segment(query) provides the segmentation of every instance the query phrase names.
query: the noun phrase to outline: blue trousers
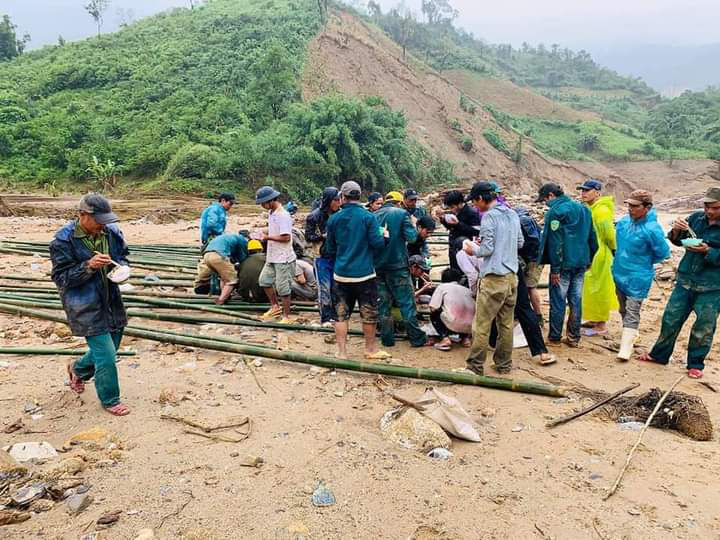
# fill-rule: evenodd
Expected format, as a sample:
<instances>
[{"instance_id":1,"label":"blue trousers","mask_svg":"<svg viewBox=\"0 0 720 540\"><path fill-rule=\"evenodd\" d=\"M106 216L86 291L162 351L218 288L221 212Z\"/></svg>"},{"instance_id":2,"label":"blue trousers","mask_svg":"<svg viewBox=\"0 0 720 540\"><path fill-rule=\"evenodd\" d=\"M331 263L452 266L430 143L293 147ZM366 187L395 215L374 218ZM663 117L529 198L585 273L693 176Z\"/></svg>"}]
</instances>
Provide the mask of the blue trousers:
<instances>
[{"instance_id":1,"label":"blue trousers","mask_svg":"<svg viewBox=\"0 0 720 540\"><path fill-rule=\"evenodd\" d=\"M567 322L567 336L569 340L580 341L580 332L582 317L582 305L581 301L585 269L560 271L560 285L549 284L550 311L549 330L549 341L557 342L561 340L563 327L565 319L566 307L569 307L569 316Z\"/></svg>"},{"instance_id":2,"label":"blue trousers","mask_svg":"<svg viewBox=\"0 0 720 540\"><path fill-rule=\"evenodd\" d=\"M318 302L320 310L321 323L338 320L331 293L333 280L333 275L334 261L323 257L316 257L314 261L314 266L318 289Z\"/></svg>"},{"instance_id":3,"label":"blue trousers","mask_svg":"<svg viewBox=\"0 0 720 540\"><path fill-rule=\"evenodd\" d=\"M94 377L96 391L103 407L112 407L120 402L120 396L118 376L116 365L116 354L123 336L123 331L108 333L85 338L89 348L87 353L73 364L73 368L78 377L84 381L87 381Z\"/></svg>"}]
</instances>

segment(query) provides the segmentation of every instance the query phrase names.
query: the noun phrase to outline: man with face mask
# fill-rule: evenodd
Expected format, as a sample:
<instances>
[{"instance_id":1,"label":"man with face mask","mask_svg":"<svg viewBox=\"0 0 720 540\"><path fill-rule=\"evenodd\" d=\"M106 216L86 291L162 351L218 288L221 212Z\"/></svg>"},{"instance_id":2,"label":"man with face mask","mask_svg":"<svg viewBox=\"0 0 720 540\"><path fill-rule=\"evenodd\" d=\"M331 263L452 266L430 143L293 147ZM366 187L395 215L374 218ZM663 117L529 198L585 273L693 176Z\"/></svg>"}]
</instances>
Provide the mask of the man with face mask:
<instances>
[{"instance_id":1,"label":"man with face mask","mask_svg":"<svg viewBox=\"0 0 720 540\"><path fill-rule=\"evenodd\" d=\"M688 377L698 379L703 376L704 361L711 348L720 311L720 187L711 187L703 200L704 210L693 213L686 219L678 218L667 236L674 245L685 247L686 251L678 267L676 285L668 302L664 313L659 337L650 352L643 355L640 359L661 364L668 364L680 331L692 312L697 316L692 328L688 344L687 363Z\"/></svg>"}]
</instances>

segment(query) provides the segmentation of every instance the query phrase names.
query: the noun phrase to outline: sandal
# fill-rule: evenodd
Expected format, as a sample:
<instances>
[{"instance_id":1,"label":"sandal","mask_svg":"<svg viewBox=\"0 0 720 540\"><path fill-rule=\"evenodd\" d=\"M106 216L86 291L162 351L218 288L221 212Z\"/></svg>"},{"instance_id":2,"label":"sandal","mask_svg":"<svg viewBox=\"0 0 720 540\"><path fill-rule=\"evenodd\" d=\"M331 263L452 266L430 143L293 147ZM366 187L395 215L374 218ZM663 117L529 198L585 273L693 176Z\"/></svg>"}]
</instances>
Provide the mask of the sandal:
<instances>
[{"instance_id":1,"label":"sandal","mask_svg":"<svg viewBox=\"0 0 720 540\"><path fill-rule=\"evenodd\" d=\"M605 330L596 330L595 328L591 328L585 327L587 328L582 328L581 331L582 335L590 337L594 336L607 335L609 331Z\"/></svg>"},{"instance_id":2,"label":"sandal","mask_svg":"<svg viewBox=\"0 0 720 540\"><path fill-rule=\"evenodd\" d=\"M537 358L537 362L542 366L545 366L553 364L557 362L557 358L553 355L548 353L544 353L533 358Z\"/></svg>"},{"instance_id":3,"label":"sandal","mask_svg":"<svg viewBox=\"0 0 720 540\"><path fill-rule=\"evenodd\" d=\"M688 370L688 377L694 379L699 379L703 377L703 371L699 369L693 368Z\"/></svg>"},{"instance_id":4,"label":"sandal","mask_svg":"<svg viewBox=\"0 0 720 540\"><path fill-rule=\"evenodd\" d=\"M69 386L72 391L78 394L84 393L85 387L85 381L78 377L74 370L74 362L67 363L67 372L69 376L70 381Z\"/></svg>"},{"instance_id":5,"label":"sandal","mask_svg":"<svg viewBox=\"0 0 720 540\"><path fill-rule=\"evenodd\" d=\"M276 318L282 314L282 308L279 306L275 307L272 307L262 315L260 317L261 320L270 320Z\"/></svg>"},{"instance_id":6,"label":"sandal","mask_svg":"<svg viewBox=\"0 0 720 540\"><path fill-rule=\"evenodd\" d=\"M450 343L448 343L444 340L440 342L435 344L434 347L435 349L440 351L447 352L451 350L452 346Z\"/></svg>"},{"instance_id":7,"label":"sandal","mask_svg":"<svg viewBox=\"0 0 720 540\"><path fill-rule=\"evenodd\" d=\"M119 403L115 405L110 407L105 407L106 411L116 416L124 416L130 414L130 410L125 404Z\"/></svg>"},{"instance_id":8,"label":"sandal","mask_svg":"<svg viewBox=\"0 0 720 540\"><path fill-rule=\"evenodd\" d=\"M379 350L374 353L365 353L365 358L369 360L384 360L392 358L391 354L387 352L382 350Z\"/></svg>"}]
</instances>

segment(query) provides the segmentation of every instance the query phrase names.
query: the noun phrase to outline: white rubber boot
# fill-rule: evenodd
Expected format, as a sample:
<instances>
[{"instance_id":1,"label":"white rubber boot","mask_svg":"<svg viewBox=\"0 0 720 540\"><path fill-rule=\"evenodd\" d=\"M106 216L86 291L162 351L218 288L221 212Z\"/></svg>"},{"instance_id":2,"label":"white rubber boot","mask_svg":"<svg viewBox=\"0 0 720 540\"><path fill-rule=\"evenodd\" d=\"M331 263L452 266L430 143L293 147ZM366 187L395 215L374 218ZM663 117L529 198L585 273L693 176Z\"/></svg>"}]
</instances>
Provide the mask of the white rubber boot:
<instances>
[{"instance_id":1,"label":"white rubber boot","mask_svg":"<svg viewBox=\"0 0 720 540\"><path fill-rule=\"evenodd\" d=\"M620 350L617 356L618 360L624 361L628 361L631 357L633 353L633 349L635 341L638 335L638 330L629 328L623 328Z\"/></svg>"}]
</instances>

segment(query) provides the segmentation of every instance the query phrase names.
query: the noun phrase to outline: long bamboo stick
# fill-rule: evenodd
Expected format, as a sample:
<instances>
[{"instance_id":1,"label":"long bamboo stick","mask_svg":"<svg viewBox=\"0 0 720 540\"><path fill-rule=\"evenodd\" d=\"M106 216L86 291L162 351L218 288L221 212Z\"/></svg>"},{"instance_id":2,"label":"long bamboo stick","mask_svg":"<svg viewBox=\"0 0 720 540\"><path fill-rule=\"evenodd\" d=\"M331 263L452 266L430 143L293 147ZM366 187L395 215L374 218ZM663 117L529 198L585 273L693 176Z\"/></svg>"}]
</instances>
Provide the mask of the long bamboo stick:
<instances>
[{"instance_id":1,"label":"long bamboo stick","mask_svg":"<svg viewBox=\"0 0 720 540\"><path fill-rule=\"evenodd\" d=\"M434 369L419 368L339 359L332 357L269 349L258 347L214 341L210 339L175 336L159 332L147 331L127 327L125 333L130 336L187 346L269 358L330 368L425 380L430 380L476 386L480 386L511 391L561 397L566 396L566 391L560 387L540 383L528 382ZM66 323L65 319L39 311L0 303L0 311Z\"/></svg>"},{"instance_id":2,"label":"long bamboo stick","mask_svg":"<svg viewBox=\"0 0 720 540\"><path fill-rule=\"evenodd\" d=\"M51 355L74 356L83 355L89 351L86 349L63 349L53 348L31 347L2 347L0 350L0 354L5 355ZM115 355L122 356L136 356L136 351L117 351Z\"/></svg>"}]
</instances>

